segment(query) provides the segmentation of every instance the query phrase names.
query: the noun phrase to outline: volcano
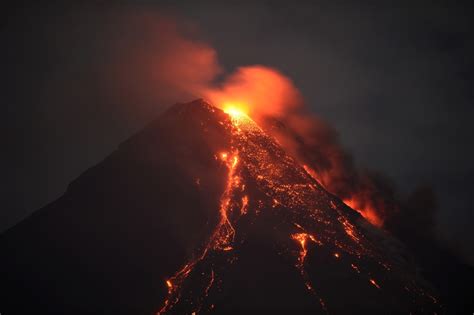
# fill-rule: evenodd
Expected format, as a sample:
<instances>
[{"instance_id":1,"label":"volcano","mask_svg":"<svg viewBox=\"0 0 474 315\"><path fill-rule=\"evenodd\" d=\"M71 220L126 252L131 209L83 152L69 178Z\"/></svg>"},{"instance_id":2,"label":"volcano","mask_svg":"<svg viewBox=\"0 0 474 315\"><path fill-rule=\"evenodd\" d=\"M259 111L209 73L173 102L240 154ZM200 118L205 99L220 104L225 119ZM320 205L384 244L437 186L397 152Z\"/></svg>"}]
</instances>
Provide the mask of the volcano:
<instances>
[{"instance_id":1,"label":"volcano","mask_svg":"<svg viewBox=\"0 0 474 315\"><path fill-rule=\"evenodd\" d=\"M65 194L5 233L1 237L2 298L0 311L9 314L30 312L72 314L106 313L123 314L226 314L240 313L251 314L272 313L276 314L417 313L436 313L442 311L436 292L420 275L418 268L401 243L383 230L372 225L358 213L326 190L293 157L289 156L273 137L245 114L233 111L224 112L201 99L190 103L174 105L144 129L126 141L102 162L88 170L70 184Z\"/></svg>"}]
</instances>

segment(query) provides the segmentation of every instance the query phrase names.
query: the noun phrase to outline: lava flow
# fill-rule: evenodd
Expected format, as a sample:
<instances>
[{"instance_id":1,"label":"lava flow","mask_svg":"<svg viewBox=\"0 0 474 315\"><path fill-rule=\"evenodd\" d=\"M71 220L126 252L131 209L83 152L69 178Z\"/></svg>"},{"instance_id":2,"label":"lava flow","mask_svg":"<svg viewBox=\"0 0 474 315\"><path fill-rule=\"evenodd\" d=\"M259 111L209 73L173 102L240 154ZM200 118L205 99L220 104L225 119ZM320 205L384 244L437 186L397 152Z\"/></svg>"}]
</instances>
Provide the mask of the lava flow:
<instances>
[{"instance_id":1,"label":"lava flow","mask_svg":"<svg viewBox=\"0 0 474 315\"><path fill-rule=\"evenodd\" d=\"M219 156L222 161L225 162L228 168L228 177L226 187L220 202L220 220L208 244L197 258L188 263L172 277L165 282L168 288L168 297L165 301L164 305L158 314L164 313L170 309L179 301L180 295L180 287L198 262L205 258L209 250L215 250L228 251L232 250L232 242L235 234L235 230L230 221L228 216L228 212L232 201L232 191L239 186L239 177L235 173L238 162L238 156L236 152L231 155L223 151ZM211 270L209 285L205 289L204 295L208 295L207 294L214 281L214 271ZM244 203L242 203L242 208L244 207Z\"/></svg>"},{"instance_id":2,"label":"lava flow","mask_svg":"<svg viewBox=\"0 0 474 315\"><path fill-rule=\"evenodd\" d=\"M168 295L159 313L205 313L219 310L222 293L231 289L232 283L226 282L232 265L238 265L240 256L246 245L253 241L252 234L272 242L270 248L292 264L292 268L304 289L300 295L309 294L309 306L318 313L340 311L340 307L332 278L344 274L340 284L356 290L362 290L374 298L385 289L383 284L388 283L387 296L400 295L400 301L394 303L392 307L405 307L409 312L427 308L438 309L435 302L426 300L425 287L421 281L415 280L417 276L391 250L380 245L380 239L389 244L388 236L368 223L339 199L326 191L312 174L284 151L281 146L248 116L242 104L225 104L223 112L202 101L202 106L218 119L223 131L230 136L230 147L215 153L215 159L226 166L227 177L220 200L219 219L206 244L196 252L194 257L165 282L168 289ZM345 303L357 305L360 301L351 297ZM418 292L415 297L406 295L408 286L410 292Z\"/></svg>"},{"instance_id":3,"label":"lava flow","mask_svg":"<svg viewBox=\"0 0 474 315\"><path fill-rule=\"evenodd\" d=\"M231 148L231 153L225 152L220 152L215 156L227 165L228 175L225 189L221 197L220 204L220 220L207 245L199 256L187 264L166 282L168 289L168 297L165 301L164 305L158 313L161 314L171 309L180 299L180 287L189 274L197 263L205 258L209 250L220 251L231 251L235 233L235 230L229 218L229 213L232 209L233 201L233 191L236 189L242 189L241 177L237 174L237 169L239 161L238 150ZM232 121L237 129L241 118L247 118L246 114L234 106L226 108L225 112L232 117ZM248 203L248 196L243 196L241 202L240 214L245 214ZM207 295L210 288L214 281L214 271L211 270L211 279L209 284L205 290L204 295Z\"/></svg>"}]
</instances>

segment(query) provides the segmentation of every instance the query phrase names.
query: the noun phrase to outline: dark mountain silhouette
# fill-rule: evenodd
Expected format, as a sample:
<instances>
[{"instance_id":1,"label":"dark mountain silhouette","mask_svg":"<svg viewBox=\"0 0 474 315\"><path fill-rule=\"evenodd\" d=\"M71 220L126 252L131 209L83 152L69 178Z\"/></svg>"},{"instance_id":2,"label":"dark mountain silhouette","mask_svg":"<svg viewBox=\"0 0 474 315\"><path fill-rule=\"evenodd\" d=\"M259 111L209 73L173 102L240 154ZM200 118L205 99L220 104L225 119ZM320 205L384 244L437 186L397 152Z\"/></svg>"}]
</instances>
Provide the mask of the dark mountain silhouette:
<instances>
[{"instance_id":1,"label":"dark mountain silhouette","mask_svg":"<svg viewBox=\"0 0 474 315\"><path fill-rule=\"evenodd\" d=\"M48 313L69 314L152 314L156 312L181 314L202 313L226 314L231 313L259 314L264 313L298 314L395 313L438 313L443 310L435 289L421 277L419 270L400 242L367 222L357 213L325 190L264 131L245 115L229 115L201 100L175 105L142 131L125 142L107 158L72 182L64 195L2 235L0 242L2 257L1 266L2 314Z\"/></svg>"}]
</instances>

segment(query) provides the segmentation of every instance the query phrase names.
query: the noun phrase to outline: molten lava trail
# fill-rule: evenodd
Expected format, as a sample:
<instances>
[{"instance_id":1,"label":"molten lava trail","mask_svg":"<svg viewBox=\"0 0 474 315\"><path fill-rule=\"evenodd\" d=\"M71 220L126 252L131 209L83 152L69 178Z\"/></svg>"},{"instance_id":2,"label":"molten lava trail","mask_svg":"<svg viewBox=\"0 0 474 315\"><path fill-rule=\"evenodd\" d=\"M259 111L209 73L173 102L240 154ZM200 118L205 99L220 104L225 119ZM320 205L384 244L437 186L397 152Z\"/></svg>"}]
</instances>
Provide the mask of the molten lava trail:
<instances>
[{"instance_id":1,"label":"molten lava trail","mask_svg":"<svg viewBox=\"0 0 474 315\"><path fill-rule=\"evenodd\" d=\"M170 310L180 301L181 291L183 283L188 277L196 265L206 257L209 251L230 251L233 249L232 244L235 234L235 230L229 218L230 211L234 209L236 205L233 200L234 190L242 190L241 178L238 174L239 155L237 150L231 148L231 153L225 152L221 152L215 156L222 161L228 167L228 174L225 189L220 200L220 219L208 243L197 257L193 259L174 275L165 281L168 288L168 296L165 301L163 306L157 313L162 314ZM214 282L215 275L214 270L211 270L210 279L209 283L204 290L203 297L207 296L210 289ZM248 197L244 196L241 200L240 213L245 214L246 209L248 202ZM195 313L200 310L201 305L196 305Z\"/></svg>"}]
</instances>

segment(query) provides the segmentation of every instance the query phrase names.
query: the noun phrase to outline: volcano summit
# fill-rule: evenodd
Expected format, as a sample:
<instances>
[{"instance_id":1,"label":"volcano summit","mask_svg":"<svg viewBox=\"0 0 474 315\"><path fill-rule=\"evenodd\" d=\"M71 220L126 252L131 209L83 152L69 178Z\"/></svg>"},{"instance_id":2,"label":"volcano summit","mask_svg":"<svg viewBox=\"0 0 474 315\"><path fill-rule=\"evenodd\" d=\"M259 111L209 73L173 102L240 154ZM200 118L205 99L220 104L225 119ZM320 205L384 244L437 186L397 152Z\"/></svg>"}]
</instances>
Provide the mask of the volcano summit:
<instances>
[{"instance_id":1,"label":"volcano summit","mask_svg":"<svg viewBox=\"0 0 474 315\"><path fill-rule=\"evenodd\" d=\"M416 266L399 242L384 231L370 224L358 213L326 190L264 130L245 114L234 111L225 112L201 100L174 105L146 128L122 144L107 158L72 182L64 195L4 234L0 239L3 256L0 268L7 278L1 285L5 314L44 311L50 313L180 314L277 313L285 314L406 313L436 313L442 310L435 292L420 276Z\"/></svg>"}]
</instances>

